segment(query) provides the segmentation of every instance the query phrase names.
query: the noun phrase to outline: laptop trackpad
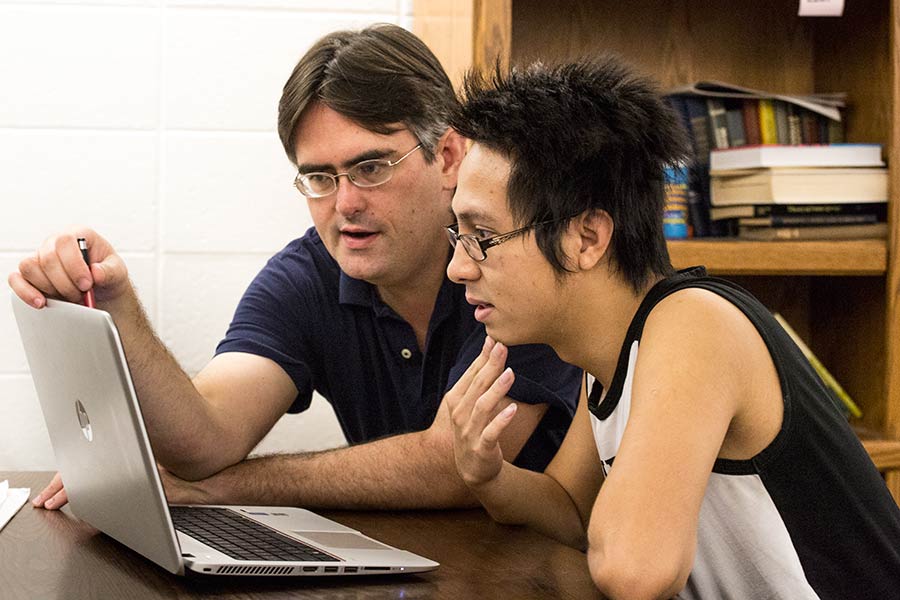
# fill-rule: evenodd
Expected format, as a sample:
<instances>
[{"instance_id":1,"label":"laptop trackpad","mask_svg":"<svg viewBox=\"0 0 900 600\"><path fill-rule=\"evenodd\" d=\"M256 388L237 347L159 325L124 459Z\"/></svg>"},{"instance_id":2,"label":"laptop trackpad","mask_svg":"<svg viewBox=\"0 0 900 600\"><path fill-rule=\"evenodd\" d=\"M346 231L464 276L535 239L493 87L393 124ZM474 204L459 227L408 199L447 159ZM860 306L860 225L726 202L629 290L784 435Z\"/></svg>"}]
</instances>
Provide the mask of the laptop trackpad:
<instances>
[{"instance_id":1,"label":"laptop trackpad","mask_svg":"<svg viewBox=\"0 0 900 600\"><path fill-rule=\"evenodd\" d=\"M301 531L293 531L297 534L315 543L333 548L340 549L377 550L392 550L392 548L358 534L349 532L323 532Z\"/></svg>"}]
</instances>

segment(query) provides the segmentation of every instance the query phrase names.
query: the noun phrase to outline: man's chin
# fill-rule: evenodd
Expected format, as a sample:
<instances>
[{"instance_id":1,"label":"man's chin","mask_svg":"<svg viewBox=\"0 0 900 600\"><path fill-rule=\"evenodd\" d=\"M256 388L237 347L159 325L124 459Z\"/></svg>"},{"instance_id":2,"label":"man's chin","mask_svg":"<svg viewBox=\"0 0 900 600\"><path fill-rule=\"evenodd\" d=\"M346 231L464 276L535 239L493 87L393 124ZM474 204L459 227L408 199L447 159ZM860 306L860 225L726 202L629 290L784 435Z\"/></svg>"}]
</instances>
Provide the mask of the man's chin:
<instances>
[{"instance_id":1,"label":"man's chin","mask_svg":"<svg viewBox=\"0 0 900 600\"><path fill-rule=\"evenodd\" d=\"M509 328L497 326L497 324L485 325L487 335L489 336L494 340L508 346L518 345L524 343L519 338L519 336L512 334Z\"/></svg>"},{"instance_id":2,"label":"man's chin","mask_svg":"<svg viewBox=\"0 0 900 600\"><path fill-rule=\"evenodd\" d=\"M339 255L337 259L338 264L342 272L352 278L374 283L379 279L382 271L371 259L364 259L361 257L351 257Z\"/></svg>"}]
</instances>

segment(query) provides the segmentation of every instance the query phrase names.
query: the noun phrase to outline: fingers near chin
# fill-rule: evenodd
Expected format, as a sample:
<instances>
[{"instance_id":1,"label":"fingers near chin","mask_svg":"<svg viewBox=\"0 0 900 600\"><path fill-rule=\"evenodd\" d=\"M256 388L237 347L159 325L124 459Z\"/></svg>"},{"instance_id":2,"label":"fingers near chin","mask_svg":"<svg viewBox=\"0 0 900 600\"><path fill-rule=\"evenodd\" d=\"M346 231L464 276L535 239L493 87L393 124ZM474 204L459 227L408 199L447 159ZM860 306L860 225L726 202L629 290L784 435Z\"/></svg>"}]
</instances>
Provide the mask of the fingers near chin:
<instances>
[{"instance_id":1,"label":"fingers near chin","mask_svg":"<svg viewBox=\"0 0 900 600\"><path fill-rule=\"evenodd\" d=\"M458 381L458 385L461 385L467 388L475 378L489 359L494 343L490 337L486 337L484 344L479 354L472 362L463 374Z\"/></svg>"},{"instance_id":2,"label":"fingers near chin","mask_svg":"<svg viewBox=\"0 0 900 600\"><path fill-rule=\"evenodd\" d=\"M489 355L486 362L482 365L475 377L471 386L471 391L478 393L482 393L492 387L497 382L499 377L502 377L507 355L505 346L499 343L494 346Z\"/></svg>"},{"instance_id":3,"label":"fingers near chin","mask_svg":"<svg viewBox=\"0 0 900 600\"><path fill-rule=\"evenodd\" d=\"M480 424L484 425L495 418L498 408L506 397L512 385L514 378L512 370L508 367L496 378L490 386L478 399L473 410L473 419Z\"/></svg>"},{"instance_id":4,"label":"fingers near chin","mask_svg":"<svg viewBox=\"0 0 900 600\"><path fill-rule=\"evenodd\" d=\"M511 403L499 413L492 420L484 430L482 434L482 441L483 445L492 447L498 443L500 437L505 429L514 417L517 411L517 403Z\"/></svg>"},{"instance_id":5,"label":"fingers near chin","mask_svg":"<svg viewBox=\"0 0 900 600\"><path fill-rule=\"evenodd\" d=\"M491 386L491 390L496 393L502 393L504 396L510 390L514 381L514 371L508 366L497 378Z\"/></svg>"}]
</instances>

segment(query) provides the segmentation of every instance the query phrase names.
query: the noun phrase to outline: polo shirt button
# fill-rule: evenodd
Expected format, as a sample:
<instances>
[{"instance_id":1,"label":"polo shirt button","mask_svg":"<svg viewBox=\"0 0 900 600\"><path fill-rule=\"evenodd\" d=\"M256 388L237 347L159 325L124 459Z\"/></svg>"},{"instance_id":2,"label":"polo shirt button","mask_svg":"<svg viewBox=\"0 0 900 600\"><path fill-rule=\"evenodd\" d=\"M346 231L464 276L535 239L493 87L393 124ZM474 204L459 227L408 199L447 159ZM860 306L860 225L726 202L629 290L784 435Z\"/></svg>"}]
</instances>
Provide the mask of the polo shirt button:
<instances>
[{"instance_id":1,"label":"polo shirt button","mask_svg":"<svg viewBox=\"0 0 900 600\"><path fill-rule=\"evenodd\" d=\"M405 348L401 350L401 356L405 359L410 359L412 355L412 352L407 348Z\"/></svg>"}]
</instances>

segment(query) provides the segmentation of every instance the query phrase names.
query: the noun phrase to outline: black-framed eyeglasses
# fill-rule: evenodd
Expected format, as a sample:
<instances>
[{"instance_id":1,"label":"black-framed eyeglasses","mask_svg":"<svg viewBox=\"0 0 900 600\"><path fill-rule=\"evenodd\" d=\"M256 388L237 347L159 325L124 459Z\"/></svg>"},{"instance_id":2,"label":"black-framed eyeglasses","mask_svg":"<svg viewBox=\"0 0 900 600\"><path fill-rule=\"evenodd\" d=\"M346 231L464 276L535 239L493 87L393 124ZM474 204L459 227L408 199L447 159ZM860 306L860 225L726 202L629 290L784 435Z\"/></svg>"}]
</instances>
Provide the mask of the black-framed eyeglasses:
<instances>
[{"instance_id":1,"label":"black-framed eyeglasses","mask_svg":"<svg viewBox=\"0 0 900 600\"><path fill-rule=\"evenodd\" d=\"M421 142L394 162L384 159L372 159L359 162L350 167L346 172L333 174L324 172L298 173L294 181L295 186L306 198L318 198L330 195L337 190L339 177L346 176L353 185L363 188L369 188L378 186L388 182L392 178L394 167L421 147Z\"/></svg>"},{"instance_id":2,"label":"black-framed eyeglasses","mask_svg":"<svg viewBox=\"0 0 900 600\"><path fill-rule=\"evenodd\" d=\"M444 227L451 245L454 249L458 241L461 242L468 256L477 262L483 262L487 257L487 249L503 243L538 226L553 223L571 218L572 217L562 217L562 218L534 223L530 225L505 233L484 238L480 238L475 234L460 234L458 222Z\"/></svg>"}]
</instances>

